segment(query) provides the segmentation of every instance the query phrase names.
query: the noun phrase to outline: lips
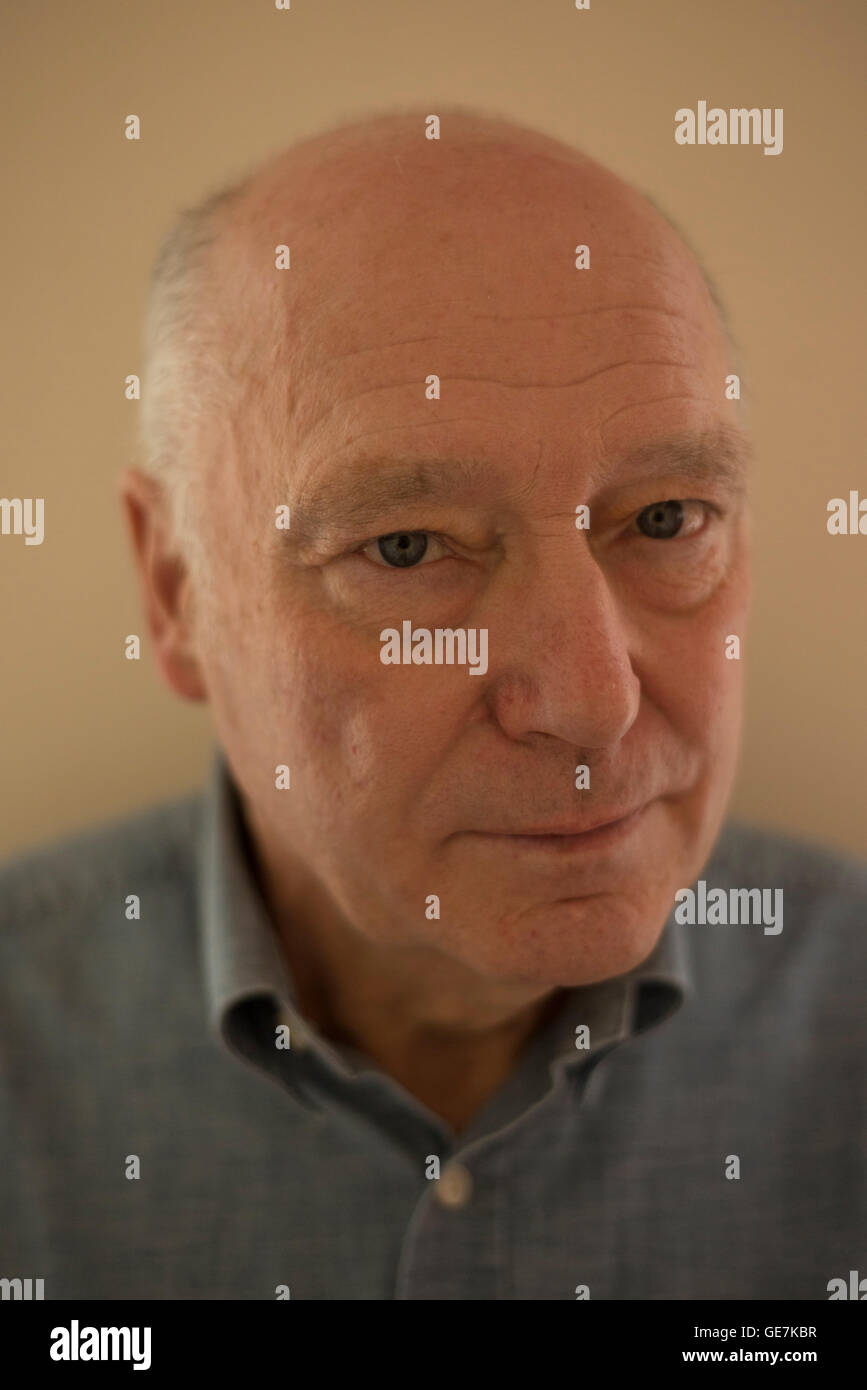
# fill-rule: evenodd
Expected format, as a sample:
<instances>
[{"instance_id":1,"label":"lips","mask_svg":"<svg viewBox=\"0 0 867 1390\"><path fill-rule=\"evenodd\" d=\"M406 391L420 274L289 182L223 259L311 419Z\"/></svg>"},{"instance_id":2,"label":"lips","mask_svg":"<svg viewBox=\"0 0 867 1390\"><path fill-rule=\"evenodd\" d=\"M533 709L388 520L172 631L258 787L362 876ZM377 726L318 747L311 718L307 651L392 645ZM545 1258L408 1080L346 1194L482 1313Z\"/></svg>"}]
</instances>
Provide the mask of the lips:
<instances>
[{"instance_id":1,"label":"lips","mask_svg":"<svg viewBox=\"0 0 867 1390\"><path fill-rule=\"evenodd\" d=\"M527 839L562 837L580 837L608 827L613 827L637 817L650 803L644 802L623 810L609 812L596 818L591 822L580 823L574 821L554 823L550 825L530 828L525 827L479 832L488 835L498 835L515 839Z\"/></svg>"}]
</instances>

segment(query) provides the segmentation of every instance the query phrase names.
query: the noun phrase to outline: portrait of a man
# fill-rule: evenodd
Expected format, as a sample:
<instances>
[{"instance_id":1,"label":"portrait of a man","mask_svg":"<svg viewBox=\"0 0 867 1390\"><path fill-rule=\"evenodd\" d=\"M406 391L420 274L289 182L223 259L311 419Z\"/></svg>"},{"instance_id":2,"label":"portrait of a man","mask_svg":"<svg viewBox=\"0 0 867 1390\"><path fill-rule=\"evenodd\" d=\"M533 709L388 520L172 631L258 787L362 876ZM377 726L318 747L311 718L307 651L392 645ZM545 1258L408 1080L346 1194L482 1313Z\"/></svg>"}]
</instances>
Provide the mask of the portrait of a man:
<instances>
[{"instance_id":1,"label":"portrait of a man","mask_svg":"<svg viewBox=\"0 0 867 1390\"><path fill-rule=\"evenodd\" d=\"M292 141L173 216L155 250L145 305L138 457L117 471L116 494L140 594L145 653L174 699L208 713L215 747L203 786L10 858L1 873L2 1275L41 1277L47 1298L401 1300L824 1299L864 1255L864 937L867 867L853 852L743 823L730 812L743 732L745 636L753 590L750 494L756 453L739 352L719 287L663 206L581 147L520 119L446 101L371 110Z\"/></svg>"}]
</instances>

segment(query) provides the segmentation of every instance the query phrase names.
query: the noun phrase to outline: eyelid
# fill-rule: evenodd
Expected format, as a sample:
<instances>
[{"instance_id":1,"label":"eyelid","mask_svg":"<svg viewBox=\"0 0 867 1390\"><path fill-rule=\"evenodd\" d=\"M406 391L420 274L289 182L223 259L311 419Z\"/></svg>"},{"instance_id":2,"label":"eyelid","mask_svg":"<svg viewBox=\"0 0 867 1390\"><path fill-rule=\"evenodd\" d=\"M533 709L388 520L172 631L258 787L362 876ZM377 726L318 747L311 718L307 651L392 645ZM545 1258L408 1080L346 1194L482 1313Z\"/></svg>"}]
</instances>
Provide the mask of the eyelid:
<instances>
[{"instance_id":1,"label":"eyelid","mask_svg":"<svg viewBox=\"0 0 867 1390\"><path fill-rule=\"evenodd\" d=\"M661 506L671 501L679 502L681 506L694 505L702 506L712 510L720 510L719 504L704 498L678 496L674 494L668 494L663 497L658 497L637 508L633 514L637 515L655 506Z\"/></svg>"}]
</instances>

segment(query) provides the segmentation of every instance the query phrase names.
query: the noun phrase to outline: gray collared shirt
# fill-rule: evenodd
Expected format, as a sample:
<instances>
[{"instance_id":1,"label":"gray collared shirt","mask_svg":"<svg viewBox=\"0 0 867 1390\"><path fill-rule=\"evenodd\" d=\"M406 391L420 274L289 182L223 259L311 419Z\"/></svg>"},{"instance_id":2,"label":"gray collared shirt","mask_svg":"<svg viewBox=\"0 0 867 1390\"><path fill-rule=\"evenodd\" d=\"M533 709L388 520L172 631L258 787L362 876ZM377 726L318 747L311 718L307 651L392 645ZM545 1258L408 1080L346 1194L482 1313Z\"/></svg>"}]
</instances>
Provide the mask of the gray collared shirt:
<instances>
[{"instance_id":1,"label":"gray collared shirt","mask_svg":"<svg viewBox=\"0 0 867 1390\"><path fill-rule=\"evenodd\" d=\"M781 889L785 905L784 930L769 935L760 925L683 925L671 916L651 957L629 975L565 992L561 1008L529 1044L507 1080L458 1135L362 1054L321 1037L300 1014L293 981L251 871L236 794L219 755L208 791L18 858L0 876L0 1279L43 1279L46 1299L682 1299L826 1299L829 1280L867 1269L865 1145L867 868L856 861L763 832L728 826L701 877L710 887Z\"/></svg>"}]
</instances>

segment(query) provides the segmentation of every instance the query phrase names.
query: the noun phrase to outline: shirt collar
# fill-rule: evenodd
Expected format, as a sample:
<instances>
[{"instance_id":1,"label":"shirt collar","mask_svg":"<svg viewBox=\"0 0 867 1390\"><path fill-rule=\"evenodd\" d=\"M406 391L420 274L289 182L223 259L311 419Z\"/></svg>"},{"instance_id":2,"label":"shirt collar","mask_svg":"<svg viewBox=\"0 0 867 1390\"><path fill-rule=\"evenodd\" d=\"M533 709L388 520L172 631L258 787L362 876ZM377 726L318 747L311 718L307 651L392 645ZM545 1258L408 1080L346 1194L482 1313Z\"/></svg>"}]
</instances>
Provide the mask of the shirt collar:
<instances>
[{"instance_id":1,"label":"shirt collar","mask_svg":"<svg viewBox=\"0 0 867 1390\"><path fill-rule=\"evenodd\" d=\"M234 1007L256 995L268 995L277 1000L277 1009L294 1025L293 1040L307 1031L299 1014L295 984L251 867L238 794L222 752L217 750L205 799L198 868L204 978L209 1020L215 1032L231 1043L230 1019ZM590 1029L591 1053L610 1046L661 1022L680 1006L692 985L682 932L671 914L649 958L626 974L597 984L566 990L562 1007L544 1030L552 1061L568 1069L585 1062L589 1051L575 1047L575 1026L585 1022ZM330 1057L334 1050L321 1040L324 1052Z\"/></svg>"},{"instance_id":2,"label":"shirt collar","mask_svg":"<svg viewBox=\"0 0 867 1390\"><path fill-rule=\"evenodd\" d=\"M205 796L198 868L204 979L209 1021L217 1033L224 1033L225 1020L233 1006L255 994L271 994L284 1004L294 1004L295 991L286 960L254 876L244 842L244 831L238 795L222 753L217 752Z\"/></svg>"}]
</instances>

